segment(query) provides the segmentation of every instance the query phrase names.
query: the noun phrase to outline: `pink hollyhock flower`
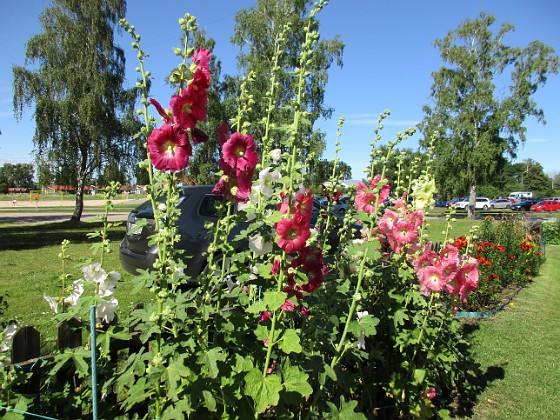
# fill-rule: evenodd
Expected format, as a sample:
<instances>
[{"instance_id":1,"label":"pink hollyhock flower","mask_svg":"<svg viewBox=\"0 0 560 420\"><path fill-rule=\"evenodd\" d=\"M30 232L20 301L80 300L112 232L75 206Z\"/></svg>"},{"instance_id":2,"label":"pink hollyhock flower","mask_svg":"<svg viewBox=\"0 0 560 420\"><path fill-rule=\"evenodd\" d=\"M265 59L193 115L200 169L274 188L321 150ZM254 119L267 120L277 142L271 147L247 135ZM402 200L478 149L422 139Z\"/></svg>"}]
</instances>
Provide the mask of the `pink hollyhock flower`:
<instances>
[{"instance_id":1,"label":"pink hollyhock flower","mask_svg":"<svg viewBox=\"0 0 560 420\"><path fill-rule=\"evenodd\" d=\"M424 211L422 210L416 210L411 213L407 215L407 221L410 223L417 229L421 227L423 222Z\"/></svg>"},{"instance_id":2,"label":"pink hollyhock flower","mask_svg":"<svg viewBox=\"0 0 560 420\"><path fill-rule=\"evenodd\" d=\"M446 244L441 250L439 254L442 261L458 261L459 255L459 251L456 247L451 244Z\"/></svg>"},{"instance_id":3,"label":"pink hollyhock flower","mask_svg":"<svg viewBox=\"0 0 560 420\"><path fill-rule=\"evenodd\" d=\"M378 229L379 233L386 235L392 231L395 224L400 218L399 214L389 209L386 209L383 215L379 220Z\"/></svg>"},{"instance_id":4,"label":"pink hollyhock flower","mask_svg":"<svg viewBox=\"0 0 560 420\"><path fill-rule=\"evenodd\" d=\"M303 305L299 305L298 309L299 309L300 314L305 317L308 317L310 312L308 308L307 307Z\"/></svg>"},{"instance_id":5,"label":"pink hollyhock flower","mask_svg":"<svg viewBox=\"0 0 560 420\"><path fill-rule=\"evenodd\" d=\"M369 214L372 214L376 212L378 200L378 195L371 190L363 182L359 182L356 184L357 192L355 199L355 206L357 211L363 211Z\"/></svg>"},{"instance_id":6,"label":"pink hollyhock flower","mask_svg":"<svg viewBox=\"0 0 560 420\"><path fill-rule=\"evenodd\" d=\"M288 311L290 312L294 310L295 309L295 305L293 301L289 299L285 299L285 300L284 304L280 306L280 309L284 311Z\"/></svg>"},{"instance_id":7,"label":"pink hollyhock flower","mask_svg":"<svg viewBox=\"0 0 560 420\"><path fill-rule=\"evenodd\" d=\"M156 169L163 171L168 171L177 172L187 167L189 158L192 154L192 148L186 132L167 122L164 125L153 130L148 138L148 149L151 161Z\"/></svg>"},{"instance_id":8,"label":"pink hollyhock flower","mask_svg":"<svg viewBox=\"0 0 560 420\"><path fill-rule=\"evenodd\" d=\"M307 239L310 237L309 221L297 214L290 218L286 218L279 221L276 225L276 232L278 235L277 243L281 249L289 253L300 251L305 247Z\"/></svg>"},{"instance_id":9,"label":"pink hollyhock flower","mask_svg":"<svg viewBox=\"0 0 560 420\"><path fill-rule=\"evenodd\" d=\"M288 211L289 206L290 208L290 213L293 215L298 214L299 215L309 222L311 218L313 209L313 197L310 189L306 189L305 193L301 192L297 193L291 207L288 199L284 200L278 207L279 211L285 215Z\"/></svg>"},{"instance_id":10,"label":"pink hollyhock flower","mask_svg":"<svg viewBox=\"0 0 560 420\"><path fill-rule=\"evenodd\" d=\"M413 264L414 268L417 273L421 271L424 268L428 266L434 265L437 254L431 248L431 243L427 243L422 253L415 259L414 258Z\"/></svg>"},{"instance_id":11,"label":"pink hollyhock flower","mask_svg":"<svg viewBox=\"0 0 560 420\"><path fill-rule=\"evenodd\" d=\"M203 48L196 50L192 57L192 61L198 64L198 68L206 68L206 70L209 66L209 60L212 56L212 52L207 49Z\"/></svg>"},{"instance_id":12,"label":"pink hollyhock flower","mask_svg":"<svg viewBox=\"0 0 560 420\"><path fill-rule=\"evenodd\" d=\"M428 266L423 269L419 274L420 289L423 295L427 296L433 291L441 291L445 287L445 283L443 275L440 268L433 266Z\"/></svg>"},{"instance_id":13,"label":"pink hollyhock flower","mask_svg":"<svg viewBox=\"0 0 560 420\"><path fill-rule=\"evenodd\" d=\"M275 258L271 266L271 271L273 275L278 275L280 272L280 263L281 261L279 257Z\"/></svg>"},{"instance_id":14,"label":"pink hollyhock flower","mask_svg":"<svg viewBox=\"0 0 560 420\"><path fill-rule=\"evenodd\" d=\"M264 322L269 319L272 314L270 311L265 311L261 312L261 317L260 315L259 323L262 322Z\"/></svg>"},{"instance_id":15,"label":"pink hollyhock flower","mask_svg":"<svg viewBox=\"0 0 560 420\"><path fill-rule=\"evenodd\" d=\"M223 158L224 162L236 171L245 171L254 170L258 162L258 156L254 139L251 135L234 132L224 144L222 150Z\"/></svg>"},{"instance_id":16,"label":"pink hollyhock flower","mask_svg":"<svg viewBox=\"0 0 560 420\"><path fill-rule=\"evenodd\" d=\"M422 397L426 398L430 400L434 400L432 399L435 398L436 394L436 390L435 387L429 387L422 393Z\"/></svg>"},{"instance_id":17,"label":"pink hollyhock flower","mask_svg":"<svg viewBox=\"0 0 560 420\"><path fill-rule=\"evenodd\" d=\"M478 263L475 258L469 257L460 267L457 275L461 286L460 294L462 302L466 302L470 293L478 287L479 276Z\"/></svg>"},{"instance_id":18,"label":"pink hollyhock flower","mask_svg":"<svg viewBox=\"0 0 560 420\"><path fill-rule=\"evenodd\" d=\"M218 138L219 142L222 147L229 138L230 136L230 130L229 126L226 122L222 122L219 127L218 130Z\"/></svg>"}]
</instances>

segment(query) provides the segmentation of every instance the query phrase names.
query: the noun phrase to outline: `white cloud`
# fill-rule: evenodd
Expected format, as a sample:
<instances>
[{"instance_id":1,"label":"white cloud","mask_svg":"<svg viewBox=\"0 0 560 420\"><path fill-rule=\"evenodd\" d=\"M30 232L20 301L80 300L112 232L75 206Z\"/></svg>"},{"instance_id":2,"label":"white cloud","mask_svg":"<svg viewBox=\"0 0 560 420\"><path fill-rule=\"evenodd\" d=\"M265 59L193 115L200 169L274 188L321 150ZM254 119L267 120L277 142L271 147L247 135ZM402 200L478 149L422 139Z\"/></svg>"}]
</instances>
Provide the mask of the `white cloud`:
<instances>
[{"instance_id":1,"label":"white cloud","mask_svg":"<svg viewBox=\"0 0 560 420\"><path fill-rule=\"evenodd\" d=\"M540 138L533 138L526 141L529 143L544 143L552 141L550 140L552 139Z\"/></svg>"}]
</instances>

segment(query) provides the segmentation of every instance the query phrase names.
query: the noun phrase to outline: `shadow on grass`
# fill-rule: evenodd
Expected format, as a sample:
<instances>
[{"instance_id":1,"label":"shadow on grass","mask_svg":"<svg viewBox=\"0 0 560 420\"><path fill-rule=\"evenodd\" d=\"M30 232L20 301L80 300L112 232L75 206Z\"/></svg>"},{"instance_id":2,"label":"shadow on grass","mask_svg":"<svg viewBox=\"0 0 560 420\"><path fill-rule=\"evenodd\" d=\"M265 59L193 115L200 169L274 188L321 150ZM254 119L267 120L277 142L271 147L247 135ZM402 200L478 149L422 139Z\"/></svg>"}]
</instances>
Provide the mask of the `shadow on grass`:
<instances>
[{"instance_id":1,"label":"shadow on grass","mask_svg":"<svg viewBox=\"0 0 560 420\"><path fill-rule=\"evenodd\" d=\"M65 238L73 243L79 243L92 242L96 240L88 238L86 234L102 229L102 222L80 222L62 221L64 222L49 223L30 225L16 225L0 226L0 251L7 250L21 250L36 249L60 244ZM114 227L109 230L109 239L112 241L120 241L124 235L124 226L121 222L121 225Z\"/></svg>"},{"instance_id":2,"label":"shadow on grass","mask_svg":"<svg viewBox=\"0 0 560 420\"><path fill-rule=\"evenodd\" d=\"M482 367L480 363L476 362L472 353L471 345L464 343L460 346L460 351L465 355L469 355L464 359L466 363L462 370L465 376L465 381L460 386L451 405L451 410L453 417L464 418L471 417L474 413L474 408L479 401L479 397L482 393L492 382L505 378L505 366L494 366ZM469 343L469 336L479 329L479 324L476 322L463 323L462 327L464 336Z\"/></svg>"}]
</instances>

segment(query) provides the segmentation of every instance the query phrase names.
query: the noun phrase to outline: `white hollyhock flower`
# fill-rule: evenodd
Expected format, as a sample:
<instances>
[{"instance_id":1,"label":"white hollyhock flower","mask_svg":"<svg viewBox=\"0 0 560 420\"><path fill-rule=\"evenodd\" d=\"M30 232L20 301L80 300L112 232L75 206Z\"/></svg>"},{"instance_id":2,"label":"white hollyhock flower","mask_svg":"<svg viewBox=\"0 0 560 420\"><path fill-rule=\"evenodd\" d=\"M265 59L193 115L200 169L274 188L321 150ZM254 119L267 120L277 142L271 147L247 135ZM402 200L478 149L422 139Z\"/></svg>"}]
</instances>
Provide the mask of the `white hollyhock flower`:
<instances>
[{"instance_id":1,"label":"white hollyhock flower","mask_svg":"<svg viewBox=\"0 0 560 420\"><path fill-rule=\"evenodd\" d=\"M364 350L365 348L365 335L363 331L360 334L360 335L357 342L357 347L360 349ZM362 318L364 316L369 315L368 311L359 311L356 313L357 315L358 320Z\"/></svg>"},{"instance_id":2,"label":"white hollyhock flower","mask_svg":"<svg viewBox=\"0 0 560 420\"><path fill-rule=\"evenodd\" d=\"M104 300L100 301L96 306L96 318L98 322L102 322L107 323L111 322L115 316L115 312L118 305L118 300L115 298L113 298L108 301Z\"/></svg>"},{"instance_id":3,"label":"white hollyhock flower","mask_svg":"<svg viewBox=\"0 0 560 420\"><path fill-rule=\"evenodd\" d=\"M0 341L0 352L6 352L10 350L12 346L12 341L13 337L17 330L17 326L14 324L9 324L4 330L2 334L2 341Z\"/></svg>"},{"instance_id":4,"label":"white hollyhock flower","mask_svg":"<svg viewBox=\"0 0 560 420\"><path fill-rule=\"evenodd\" d=\"M58 313L58 303L55 298L53 298L45 294L43 296L49 305L52 311L56 314Z\"/></svg>"},{"instance_id":5,"label":"white hollyhock flower","mask_svg":"<svg viewBox=\"0 0 560 420\"><path fill-rule=\"evenodd\" d=\"M266 168L259 173L259 180L258 189L264 197L269 198L273 195L274 191L274 185L280 177L280 173L276 170L272 171L271 168Z\"/></svg>"},{"instance_id":6,"label":"white hollyhock flower","mask_svg":"<svg viewBox=\"0 0 560 420\"><path fill-rule=\"evenodd\" d=\"M70 304L71 306L75 306L77 304L78 300L83 293L84 291L83 279L78 279L80 280L75 280L73 283L73 289L70 295L64 299L64 302Z\"/></svg>"},{"instance_id":7,"label":"white hollyhock flower","mask_svg":"<svg viewBox=\"0 0 560 420\"><path fill-rule=\"evenodd\" d=\"M107 297L113 294L117 285L117 283L121 277L120 273L115 271L111 271L99 284L99 289L98 294L102 297Z\"/></svg>"},{"instance_id":8,"label":"white hollyhock flower","mask_svg":"<svg viewBox=\"0 0 560 420\"><path fill-rule=\"evenodd\" d=\"M281 149L278 148L273 150L270 153L273 163L277 164L280 159L282 154Z\"/></svg>"},{"instance_id":9,"label":"white hollyhock flower","mask_svg":"<svg viewBox=\"0 0 560 420\"><path fill-rule=\"evenodd\" d=\"M82 268L82 272L84 276L85 280L92 281L97 283L101 283L107 276L107 274L103 268L102 268L100 263L96 262Z\"/></svg>"},{"instance_id":10,"label":"white hollyhock flower","mask_svg":"<svg viewBox=\"0 0 560 420\"><path fill-rule=\"evenodd\" d=\"M259 255L264 255L269 253L273 250L273 245L271 241L264 237L260 233L249 237L249 249Z\"/></svg>"}]
</instances>

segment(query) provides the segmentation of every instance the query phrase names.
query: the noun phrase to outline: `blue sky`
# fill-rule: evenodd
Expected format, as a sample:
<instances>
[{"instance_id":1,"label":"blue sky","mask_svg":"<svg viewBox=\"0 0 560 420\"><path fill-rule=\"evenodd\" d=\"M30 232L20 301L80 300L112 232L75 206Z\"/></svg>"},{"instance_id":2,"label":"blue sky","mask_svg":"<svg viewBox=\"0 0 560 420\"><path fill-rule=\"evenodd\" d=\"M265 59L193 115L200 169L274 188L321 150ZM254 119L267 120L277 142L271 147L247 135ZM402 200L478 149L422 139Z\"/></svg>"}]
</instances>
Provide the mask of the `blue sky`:
<instances>
[{"instance_id":1,"label":"blue sky","mask_svg":"<svg viewBox=\"0 0 560 420\"><path fill-rule=\"evenodd\" d=\"M431 72L438 70L443 64L432 42L437 38L442 38L466 19L475 19L481 11L495 15L498 24L506 21L516 26L516 31L508 34L504 42L514 46L526 46L531 40L540 40L560 52L560 3L556 0L395 0L389 1L367 0L332 0L319 15L322 36L329 38L339 34L345 45L343 69L331 68L325 103L335 109L332 120L318 122L317 126L327 133L327 149L323 158L333 158L336 128L339 117L345 117L341 140L342 144L341 159L351 165L354 178L363 178L363 170L369 163L370 144L378 115L385 109L391 110L391 116L385 121L382 144L393 140L398 132L417 124L423 117L422 106L430 103ZM150 55L145 64L154 77L152 94L164 104L171 93L162 79L177 62L171 48L178 46L180 31L177 20L187 12L197 17L198 22L217 43L214 53L222 61L224 73L237 74L236 62L237 48L230 44L236 11L255 5L254 0L155 0L129 0L127 18L142 37L142 46ZM32 162L33 108L28 109L20 122L16 122L12 110L12 65L23 65L25 44L31 36L40 32L39 13L51 4L46 0L28 0L24 3L13 1L3 2L0 18L0 131L0 164ZM533 119L526 120L527 142L519 148L517 162L530 158L542 164L547 174L560 173L560 75L551 76L534 98L544 110L547 124L542 126ZM126 33L117 42L127 53L127 77L131 85L134 81L137 62ZM403 143L402 147L416 148L418 135Z\"/></svg>"}]
</instances>

